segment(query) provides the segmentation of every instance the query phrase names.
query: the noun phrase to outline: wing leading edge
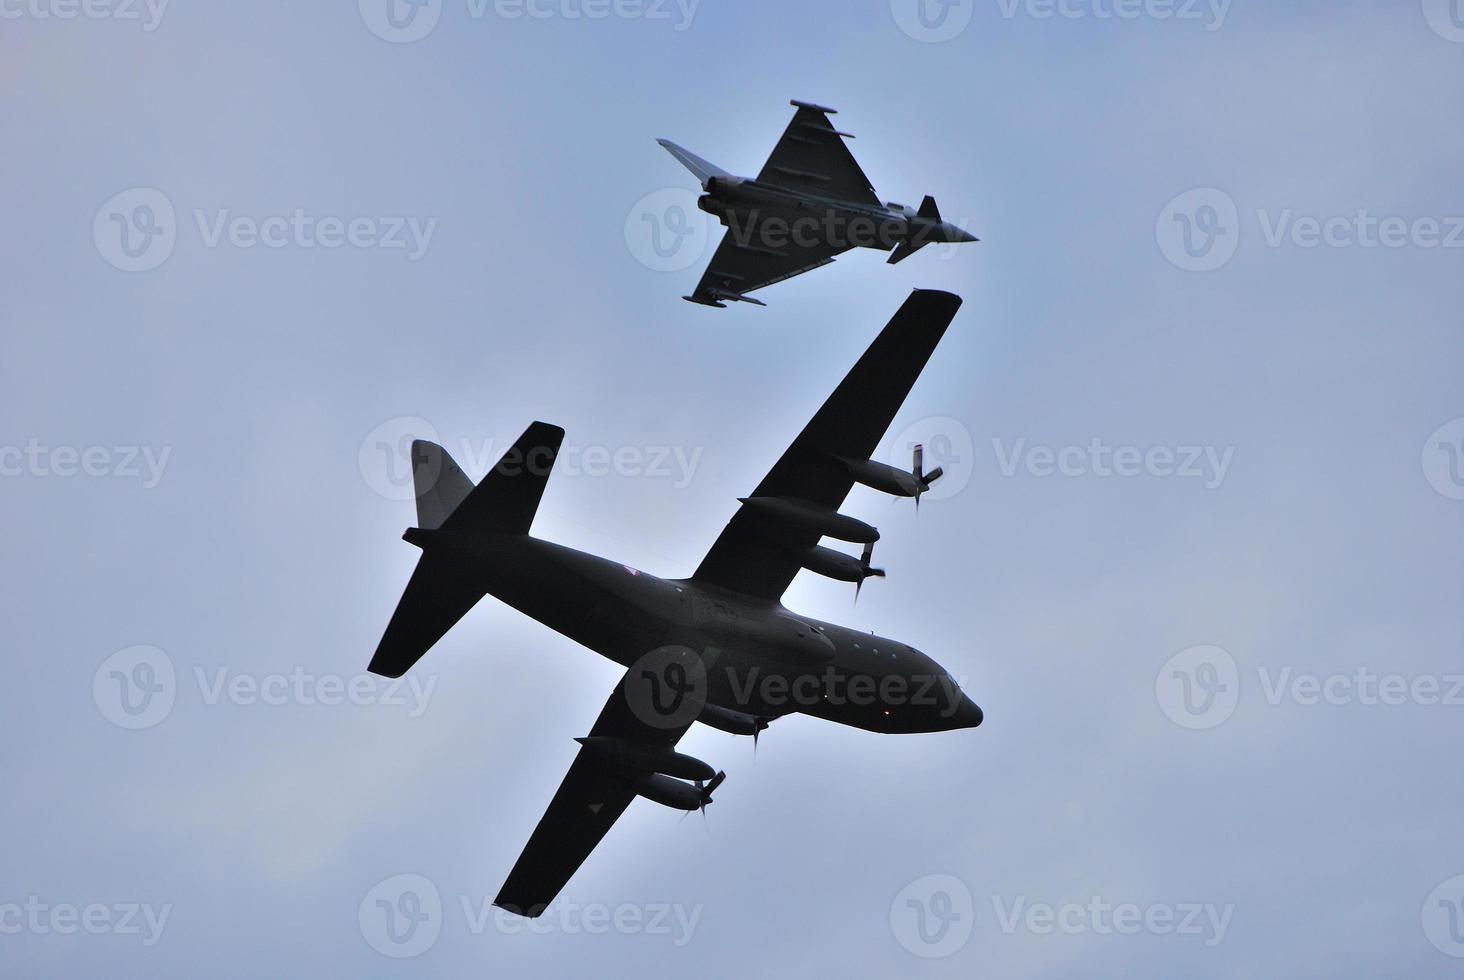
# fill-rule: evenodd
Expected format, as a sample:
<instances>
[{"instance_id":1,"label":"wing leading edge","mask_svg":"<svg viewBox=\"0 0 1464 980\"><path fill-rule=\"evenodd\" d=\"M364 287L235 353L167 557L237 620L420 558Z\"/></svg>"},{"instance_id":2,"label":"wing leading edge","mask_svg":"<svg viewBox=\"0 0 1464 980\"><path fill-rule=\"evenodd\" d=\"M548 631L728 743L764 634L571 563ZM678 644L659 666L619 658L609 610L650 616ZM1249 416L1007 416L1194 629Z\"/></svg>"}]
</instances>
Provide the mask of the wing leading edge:
<instances>
[{"instance_id":1,"label":"wing leading edge","mask_svg":"<svg viewBox=\"0 0 1464 980\"><path fill-rule=\"evenodd\" d=\"M959 296L936 290L915 290L750 496L754 497L788 497L836 510L843 502L855 482L838 457L865 459L872 455L961 304ZM778 600L802 567L797 553L819 542L817 533L782 529L776 539L768 536L763 525L745 506L733 516L692 577L697 581L768 600Z\"/></svg>"}]
</instances>

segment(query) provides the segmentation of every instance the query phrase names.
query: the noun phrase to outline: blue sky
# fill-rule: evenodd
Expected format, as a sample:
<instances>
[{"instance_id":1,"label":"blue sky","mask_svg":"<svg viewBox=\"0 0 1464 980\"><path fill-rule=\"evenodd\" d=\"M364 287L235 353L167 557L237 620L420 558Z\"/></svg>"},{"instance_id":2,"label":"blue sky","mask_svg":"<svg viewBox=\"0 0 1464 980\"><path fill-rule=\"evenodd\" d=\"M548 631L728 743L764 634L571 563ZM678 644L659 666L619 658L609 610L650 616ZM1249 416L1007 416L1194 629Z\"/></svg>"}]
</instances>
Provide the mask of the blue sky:
<instances>
[{"instance_id":1,"label":"blue sky","mask_svg":"<svg viewBox=\"0 0 1464 980\"><path fill-rule=\"evenodd\" d=\"M7 181L0 486L12 518L1 563L11 682L0 695L2 821L13 840L0 856L0 973L6 976L543 975L687 970L713 976L1066 976L1439 975L1464 954L1464 779L1456 762L1461 648L1464 240L1463 32L1445 2L1141 3L970 0L920 15L913 2L620 4L429 4L407 42L375 2L68 6L60 0L0 4ZM845 511L880 525L883 579L862 590L802 575L784 599L793 610L907 640L950 668L987 712L981 729L906 739L790 717L751 744L698 728L681 745L729 772L707 823L638 801L574 880L538 936L482 915L617 678L618 668L489 599L467 617L396 691L359 679L416 557L389 449L405 434L434 433L475 475L534 418L561 424L579 463L550 479L536 534L668 576L688 575L735 508L913 287L952 289L966 303L889 434L941 447L948 476L920 511L857 488ZM930 249L893 268L866 251L762 293L768 309L687 305L711 228L693 223L683 251L656 257L647 235L695 185L654 140L666 136L733 172L756 173L791 113L789 97L830 104L881 197L915 204L927 192L982 244ZM382 931L377 899L426 916L405 946ZM119 677L152 686L158 698L122 702Z\"/></svg>"}]
</instances>

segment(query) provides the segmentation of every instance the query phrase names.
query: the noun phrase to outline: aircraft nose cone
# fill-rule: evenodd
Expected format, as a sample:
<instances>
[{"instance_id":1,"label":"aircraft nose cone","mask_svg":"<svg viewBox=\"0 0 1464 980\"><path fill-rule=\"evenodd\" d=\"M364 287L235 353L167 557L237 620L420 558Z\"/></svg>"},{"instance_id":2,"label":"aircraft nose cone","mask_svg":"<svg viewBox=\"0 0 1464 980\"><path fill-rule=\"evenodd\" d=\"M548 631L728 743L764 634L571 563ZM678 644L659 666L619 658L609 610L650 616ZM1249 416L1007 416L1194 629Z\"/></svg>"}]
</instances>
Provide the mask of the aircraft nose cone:
<instances>
[{"instance_id":1,"label":"aircraft nose cone","mask_svg":"<svg viewBox=\"0 0 1464 980\"><path fill-rule=\"evenodd\" d=\"M958 243L978 242L980 240L968 232L958 227L950 225L951 241Z\"/></svg>"},{"instance_id":2,"label":"aircraft nose cone","mask_svg":"<svg viewBox=\"0 0 1464 980\"><path fill-rule=\"evenodd\" d=\"M956 728L972 728L980 726L984 719L984 714L981 708L967 696L963 694L961 703L956 712L954 720Z\"/></svg>"}]
</instances>

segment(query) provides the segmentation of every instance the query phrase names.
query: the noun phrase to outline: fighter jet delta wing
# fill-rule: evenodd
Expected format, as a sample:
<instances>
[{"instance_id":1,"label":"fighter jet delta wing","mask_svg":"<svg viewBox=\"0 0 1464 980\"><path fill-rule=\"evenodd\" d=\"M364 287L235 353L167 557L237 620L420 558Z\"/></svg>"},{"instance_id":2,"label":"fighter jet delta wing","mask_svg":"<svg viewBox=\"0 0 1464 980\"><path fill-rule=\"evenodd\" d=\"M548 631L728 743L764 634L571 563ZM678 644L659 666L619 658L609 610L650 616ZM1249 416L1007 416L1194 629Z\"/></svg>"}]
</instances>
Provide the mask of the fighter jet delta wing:
<instances>
[{"instance_id":1,"label":"fighter jet delta wing","mask_svg":"<svg viewBox=\"0 0 1464 980\"><path fill-rule=\"evenodd\" d=\"M766 305L746 295L754 290L791 278L832 262L836 256L855 247L851 244L804 240L785 231L769 234L757 219L732 223L689 301L721 307L727 299ZM881 203L843 139L851 134L839 132L827 117L836 110L793 99L797 111L756 179L760 182L824 197L877 206ZM668 141L661 143L705 183L708 176L727 174Z\"/></svg>"},{"instance_id":2,"label":"fighter jet delta wing","mask_svg":"<svg viewBox=\"0 0 1464 980\"><path fill-rule=\"evenodd\" d=\"M674 700L661 700L667 691L658 672L678 663L676 653L658 660L659 651L645 656L627 671L611 695L560 786L493 903L512 913L533 917L541 915L638 794L687 810L693 802L710 803L710 793L722 779L698 760L671 752L705 705L705 686L670 687ZM701 800L662 799L657 792L669 786L670 792L699 794ZM694 789L666 773L699 780Z\"/></svg>"},{"instance_id":3,"label":"fighter jet delta wing","mask_svg":"<svg viewBox=\"0 0 1464 980\"><path fill-rule=\"evenodd\" d=\"M749 228L730 227L692 295L684 298L706 305L722 307L728 299L766 306L762 301L745 295L753 290L790 278L832 262L834 257L854 247L847 244L837 247L821 242L799 245L787 234L778 239L764 233L755 225Z\"/></svg>"},{"instance_id":4,"label":"fighter jet delta wing","mask_svg":"<svg viewBox=\"0 0 1464 980\"><path fill-rule=\"evenodd\" d=\"M827 117L836 111L814 104L793 100L797 111L756 179L761 182L809 192L822 197L879 206L880 201L843 139L852 135L838 131Z\"/></svg>"},{"instance_id":5,"label":"fighter jet delta wing","mask_svg":"<svg viewBox=\"0 0 1464 980\"><path fill-rule=\"evenodd\" d=\"M695 581L766 599L778 601L805 561L804 555L828 532L849 540L870 542L879 535L866 525L836 513L855 482L875 482L892 468L868 461L961 304L960 297L941 291L915 290L723 530L693 576Z\"/></svg>"}]
</instances>

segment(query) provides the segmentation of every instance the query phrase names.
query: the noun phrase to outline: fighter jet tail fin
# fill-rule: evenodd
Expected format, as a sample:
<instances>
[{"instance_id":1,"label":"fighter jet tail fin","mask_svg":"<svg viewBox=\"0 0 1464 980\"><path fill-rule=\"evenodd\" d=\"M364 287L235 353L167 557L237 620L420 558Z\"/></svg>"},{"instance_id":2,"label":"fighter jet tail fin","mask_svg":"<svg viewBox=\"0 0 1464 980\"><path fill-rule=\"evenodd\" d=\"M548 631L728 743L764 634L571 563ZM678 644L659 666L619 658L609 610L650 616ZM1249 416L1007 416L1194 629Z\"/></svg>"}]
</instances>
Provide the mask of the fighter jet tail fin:
<instances>
[{"instance_id":1,"label":"fighter jet tail fin","mask_svg":"<svg viewBox=\"0 0 1464 980\"><path fill-rule=\"evenodd\" d=\"M442 534L473 536L485 531L503 534L528 535L564 435L563 428L542 422L535 422L526 430L482 480L445 519L441 526Z\"/></svg>"},{"instance_id":2,"label":"fighter jet tail fin","mask_svg":"<svg viewBox=\"0 0 1464 980\"><path fill-rule=\"evenodd\" d=\"M731 177L731 174L666 139L658 139L657 142L695 175L705 189L712 177Z\"/></svg>"}]
</instances>

